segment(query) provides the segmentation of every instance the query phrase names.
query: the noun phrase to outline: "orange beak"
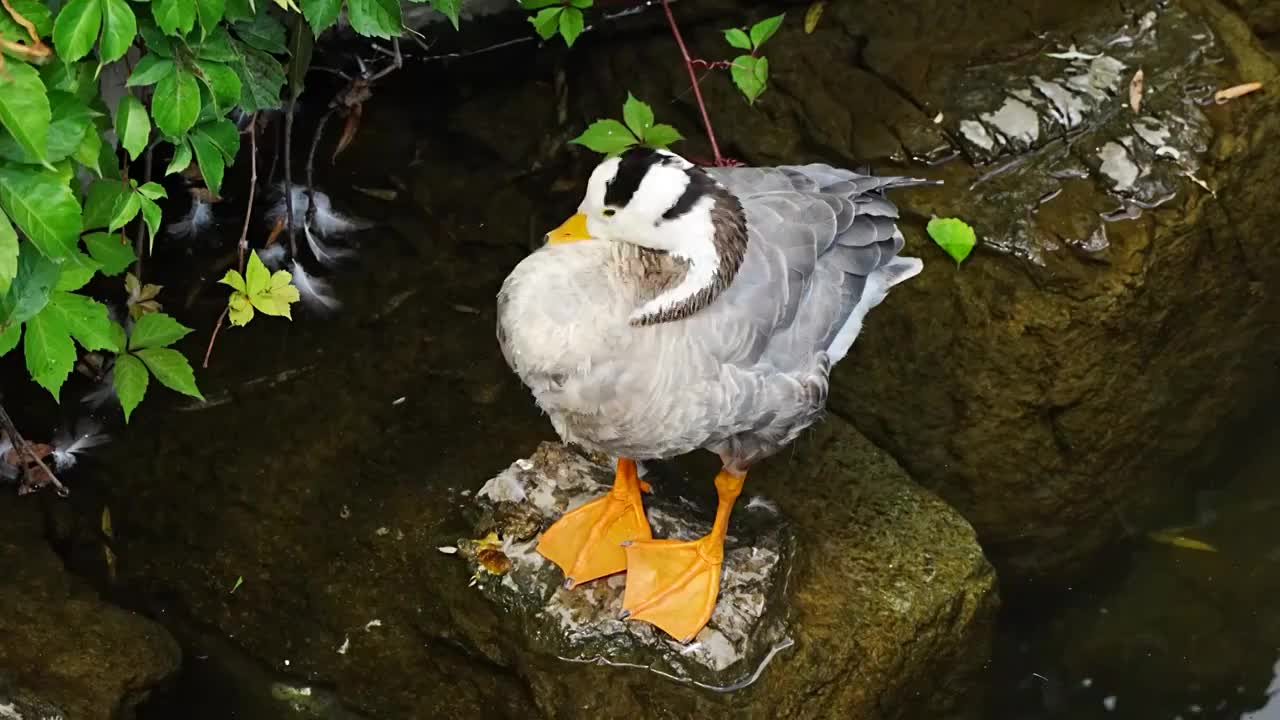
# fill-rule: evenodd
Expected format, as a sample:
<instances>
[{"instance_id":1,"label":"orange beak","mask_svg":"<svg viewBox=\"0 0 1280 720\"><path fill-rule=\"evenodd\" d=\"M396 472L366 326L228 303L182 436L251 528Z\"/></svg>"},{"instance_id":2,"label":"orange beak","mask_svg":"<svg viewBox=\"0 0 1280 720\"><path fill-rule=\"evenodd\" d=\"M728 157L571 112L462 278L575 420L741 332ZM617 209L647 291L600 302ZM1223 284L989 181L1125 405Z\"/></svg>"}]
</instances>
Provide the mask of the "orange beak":
<instances>
[{"instance_id":1,"label":"orange beak","mask_svg":"<svg viewBox=\"0 0 1280 720\"><path fill-rule=\"evenodd\" d=\"M546 235L546 243L551 244L560 244L592 239L587 229L587 218L585 214L577 213L569 218L558 227Z\"/></svg>"}]
</instances>

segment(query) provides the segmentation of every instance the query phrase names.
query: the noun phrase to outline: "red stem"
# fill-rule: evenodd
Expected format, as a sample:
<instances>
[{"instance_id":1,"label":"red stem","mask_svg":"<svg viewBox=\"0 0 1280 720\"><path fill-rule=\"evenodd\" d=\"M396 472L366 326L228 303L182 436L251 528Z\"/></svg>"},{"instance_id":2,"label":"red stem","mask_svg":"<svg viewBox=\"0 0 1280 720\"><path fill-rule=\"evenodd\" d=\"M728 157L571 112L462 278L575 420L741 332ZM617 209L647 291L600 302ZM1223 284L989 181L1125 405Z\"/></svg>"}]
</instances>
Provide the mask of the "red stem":
<instances>
[{"instance_id":1,"label":"red stem","mask_svg":"<svg viewBox=\"0 0 1280 720\"><path fill-rule=\"evenodd\" d=\"M715 165L721 165L723 161L706 107L702 97L694 68L694 62L689 53L670 8L668 0L661 0L663 10L688 72L696 102L702 118L714 157Z\"/></svg>"}]
</instances>

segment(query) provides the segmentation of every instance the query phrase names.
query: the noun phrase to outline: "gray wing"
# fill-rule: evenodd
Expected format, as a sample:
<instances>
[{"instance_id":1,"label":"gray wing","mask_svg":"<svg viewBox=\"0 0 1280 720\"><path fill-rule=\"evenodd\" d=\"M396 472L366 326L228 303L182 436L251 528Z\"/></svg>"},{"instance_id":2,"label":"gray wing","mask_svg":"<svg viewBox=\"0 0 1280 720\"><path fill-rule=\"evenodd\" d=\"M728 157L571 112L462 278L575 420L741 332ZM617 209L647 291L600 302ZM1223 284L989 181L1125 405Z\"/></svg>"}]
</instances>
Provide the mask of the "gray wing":
<instances>
[{"instance_id":1,"label":"gray wing","mask_svg":"<svg viewBox=\"0 0 1280 720\"><path fill-rule=\"evenodd\" d=\"M887 189L927 183L910 178L866 176L820 163L802 166L715 169L708 171L740 199L747 214L750 237L748 254L737 277L720 299L704 311L721 341L741 335L744 322L755 339L748 357L733 358L736 364L762 362L784 372L808 366L816 352L829 351L833 363L844 355L860 327L862 315L882 298L888 287L920 271L919 260L898 258L904 240L896 225L898 210L882 193Z\"/></svg>"}]
</instances>

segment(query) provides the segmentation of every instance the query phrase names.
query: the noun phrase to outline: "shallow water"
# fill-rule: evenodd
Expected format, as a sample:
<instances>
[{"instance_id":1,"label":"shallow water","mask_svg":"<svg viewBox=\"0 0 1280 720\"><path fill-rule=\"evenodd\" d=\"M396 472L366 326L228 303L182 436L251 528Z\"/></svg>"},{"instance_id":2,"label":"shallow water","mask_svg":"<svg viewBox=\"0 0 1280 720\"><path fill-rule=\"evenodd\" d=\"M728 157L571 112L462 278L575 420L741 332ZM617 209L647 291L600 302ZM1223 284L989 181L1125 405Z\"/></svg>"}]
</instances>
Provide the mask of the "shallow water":
<instances>
[{"instance_id":1,"label":"shallow water","mask_svg":"<svg viewBox=\"0 0 1280 720\"><path fill-rule=\"evenodd\" d=\"M263 324L222 335L201 383L212 402L165 418L166 410L143 408L129 433L74 477L77 492L62 511L91 526L104 504L113 508L121 534L122 582L107 581L99 546L72 532L62 548L72 569L98 582L111 599L154 616L178 637L187 656L178 682L141 709L140 718L280 718L285 705L298 717L353 718L328 687L307 684L325 668L290 665L291 648L271 637L223 636L220 629L278 616L293 619L314 644L340 649L390 606L412 629L385 641L396 648L431 648L432 662L468 676L491 659L469 655L458 639L432 636L432 619L450 613L432 583L466 583L463 571L422 573L400 543L438 545L468 530L452 503L554 433L497 353L493 332L493 297L501 280L545 229L572 210L591 158L553 155L546 166L528 174L437 109L474 100L485 82L540 82L535 91L551 93L555 61L530 49L509 51L457 68L469 81L452 86L443 70L408 70L375 93L356 143L332 170L319 163L320 183L341 209L385 224L359 236L361 260L330 277L346 307L329 319L301 311L293 324ZM991 720L1125 719L1138 720L1280 720L1280 524L1272 521L1280 507L1280 420L1264 416L1232 448L1236 461L1211 477L1173 478L1163 524L1140 529L1101 559L1088 581L1065 590L1008 598L988 679ZM509 139L516 158L551 132L515 111L480 135ZM1146 532L1164 527L1214 546L1214 553L1154 541ZM366 589L394 585L382 572L402 573L405 598L371 598ZM192 322L216 316L218 294L209 292L188 309ZM179 278L210 258L198 252L190 266L170 255L165 271ZM130 517L130 508L177 508L186 502L189 514ZM316 606L350 621L342 627L320 627ZM398 190L390 203L352 190L353 186ZM222 598L237 576L247 579L237 605ZM255 587L256 578L271 578L299 594ZM202 351L206 327L183 350ZM375 569L368 556L401 558ZM258 526L265 505L277 525ZM224 233L234 231L234 212L226 213ZM785 654L766 672L785 672ZM331 567L313 567L316 556L331 559ZM189 591L203 583L211 600ZM309 133L313 109L299 123ZM141 479L121 478L124 466ZM208 564L184 566L191 556Z\"/></svg>"}]
</instances>

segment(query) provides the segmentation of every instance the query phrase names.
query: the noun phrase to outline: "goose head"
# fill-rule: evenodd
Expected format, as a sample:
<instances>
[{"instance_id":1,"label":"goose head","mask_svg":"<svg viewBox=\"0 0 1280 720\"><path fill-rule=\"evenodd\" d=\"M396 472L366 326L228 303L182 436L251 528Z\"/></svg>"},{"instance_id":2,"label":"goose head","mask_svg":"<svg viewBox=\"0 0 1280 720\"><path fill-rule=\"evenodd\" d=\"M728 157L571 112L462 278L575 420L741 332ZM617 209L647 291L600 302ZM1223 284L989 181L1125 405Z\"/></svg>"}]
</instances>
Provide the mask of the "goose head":
<instances>
[{"instance_id":1,"label":"goose head","mask_svg":"<svg viewBox=\"0 0 1280 720\"><path fill-rule=\"evenodd\" d=\"M646 148L635 148L603 161L593 170L577 213L547 235L548 244L555 245L590 240L624 243L673 257L686 268L682 281L636 309L630 318L633 325L644 325L684 318L705 306L733 280L745 256L748 235L745 215L739 200L703 169L669 151Z\"/></svg>"}]
</instances>

